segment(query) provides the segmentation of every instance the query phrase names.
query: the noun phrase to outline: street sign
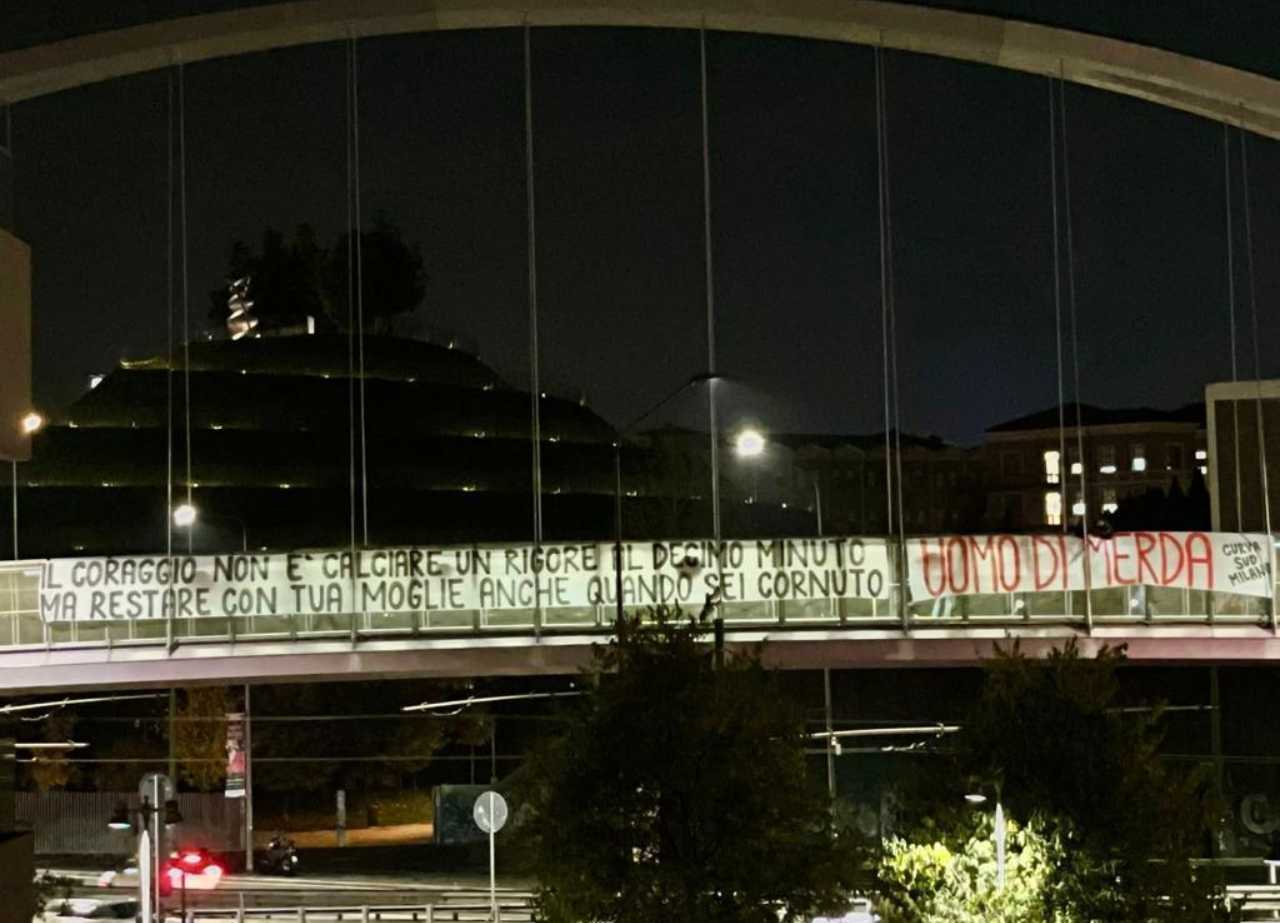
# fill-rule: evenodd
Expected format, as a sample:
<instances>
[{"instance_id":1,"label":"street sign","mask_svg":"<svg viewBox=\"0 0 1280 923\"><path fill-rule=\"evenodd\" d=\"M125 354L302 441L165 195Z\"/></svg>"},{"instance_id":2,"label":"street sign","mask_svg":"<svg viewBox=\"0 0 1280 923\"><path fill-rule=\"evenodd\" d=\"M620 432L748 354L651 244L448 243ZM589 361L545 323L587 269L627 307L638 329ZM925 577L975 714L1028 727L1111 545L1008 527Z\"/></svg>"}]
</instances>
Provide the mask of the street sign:
<instances>
[{"instance_id":1,"label":"street sign","mask_svg":"<svg viewBox=\"0 0 1280 923\"><path fill-rule=\"evenodd\" d=\"M162 773L149 773L143 776L138 788L140 797L153 805L163 808L165 802L175 797L175 790L172 780Z\"/></svg>"},{"instance_id":2,"label":"street sign","mask_svg":"<svg viewBox=\"0 0 1280 923\"><path fill-rule=\"evenodd\" d=\"M492 919L498 920L498 913L496 894L496 876L495 835L504 825L508 816L508 808L504 798L495 791L490 790L478 796L473 806L473 817L478 827L489 836L490 894Z\"/></svg>"},{"instance_id":3,"label":"street sign","mask_svg":"<svg viewBox=\"0 0 1280 923\"><path fill-rule=\"evenodd\" d=\"M508 807L504 798L495 791L488 791L480 795L474 803L473 816L478 827L487 834L493 834L501 830L505 824L508 817Z\"/></svg>"}]
</instances>

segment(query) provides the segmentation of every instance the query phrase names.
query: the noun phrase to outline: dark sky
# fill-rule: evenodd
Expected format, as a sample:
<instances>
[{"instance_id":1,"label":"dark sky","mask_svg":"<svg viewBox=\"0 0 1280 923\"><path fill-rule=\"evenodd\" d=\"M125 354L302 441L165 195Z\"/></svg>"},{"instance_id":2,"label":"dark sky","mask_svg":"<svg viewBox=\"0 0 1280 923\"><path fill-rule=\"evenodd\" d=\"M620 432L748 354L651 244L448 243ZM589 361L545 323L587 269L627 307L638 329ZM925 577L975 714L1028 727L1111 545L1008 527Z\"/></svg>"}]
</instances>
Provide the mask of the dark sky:
<instances>
[{"instance_id":1,"label":"dark sky","mask_svg":"<svg viewBox=\"0 0 1280 923\"><path fill-rule=\"evenodd\" d=\"M715 271L720 367L748 383L728 389L736 407L776 429L859 432L883 426L872 54L864 47L716 33L709 40ZM616 422L628 418L706 365L696 34L669 31L554 29L534 33L541 366L556 390L585 389L597 411ZM893 52L887 66L903 428L971 442L986 425L1054 403L1057 391L1053 306L1047 84L1041 77ZM1072 86L1067 88L1082 397L1091 403L1172 406L1201 397L1204 383L1230 376L1222 130L1217 124L1129 99ZM422 247L430 275L424 321L478 339L481 357L518 383L528 370L521 35L505 30L372 39L360 43L362 188L365 216L385 211ZM164 345L165 330L167 74L148 74L24 103L13 108L19 230L35 249L37 396L50 405L74 397L88 373ZM228 241L310 221L330 240L344 222L344 46L322 45L191 65L186 71L190 314L193 330L204 329L209 290L219 283ZM1249 65L1279 32L1280 14L1242 6L1235 21L1195 19L1188 3L1155 21L1128 6L1095 28L1135 36ZM1269 139L1249 139L1262 372L1276 374L1280 151ZM27 11L5 11L4 45L19 45L75 30ZM1249 322L1238 147L1233 147L1239 319ZM1242 328L1241 373L1252 371L1252 340ZM693 423L701 404L688 397L676 410ZM1051 7L1025 3L1040 21L1054 21Z\"/></svg>"}]
</instances>

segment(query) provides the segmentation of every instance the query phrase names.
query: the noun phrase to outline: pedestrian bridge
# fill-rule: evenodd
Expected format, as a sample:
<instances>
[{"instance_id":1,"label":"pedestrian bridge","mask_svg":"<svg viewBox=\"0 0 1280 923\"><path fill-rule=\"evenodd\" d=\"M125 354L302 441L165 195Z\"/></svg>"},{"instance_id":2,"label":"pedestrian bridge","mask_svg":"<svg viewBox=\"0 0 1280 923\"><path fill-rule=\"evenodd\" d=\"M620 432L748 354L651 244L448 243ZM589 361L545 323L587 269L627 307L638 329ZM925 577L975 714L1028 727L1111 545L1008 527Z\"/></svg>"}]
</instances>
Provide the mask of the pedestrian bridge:
<instances>
[{"instance_id":1,"label":"pedestrian bridge","mask_svg":"<svg viewBox=\"0 0 1280 923\"><path fill-rule=\"evenodd\" d=\"M1058 534L912 537L850 537L609 543L595 542L383 548L304 549L290 552L52 559L0 563L0 691L434 675L462 676L575 672L611 633L620 588L626 610L668 605L722 617L730 645L767 641L766 658L784 668L965 665L975 663L1012 638L1036 653L1078 637L1085 650L1123 642L1137 661L1261 662L1280 658L1274 599L1275 542L1265 535L1192 532L1137 532L1099 538Z\"/></svg>"}]
</instances>

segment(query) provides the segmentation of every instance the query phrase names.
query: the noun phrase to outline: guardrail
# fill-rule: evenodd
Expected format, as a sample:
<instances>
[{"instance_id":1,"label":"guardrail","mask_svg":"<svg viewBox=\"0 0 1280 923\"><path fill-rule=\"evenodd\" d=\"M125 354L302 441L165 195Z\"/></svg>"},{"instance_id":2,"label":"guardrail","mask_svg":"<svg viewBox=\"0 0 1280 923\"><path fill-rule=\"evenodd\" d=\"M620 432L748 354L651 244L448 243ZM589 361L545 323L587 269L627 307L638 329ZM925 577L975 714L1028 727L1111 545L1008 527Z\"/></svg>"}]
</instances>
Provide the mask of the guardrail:
<instances>
[{"instance_id":1,"label":"guardrail","mask_svg":"<svg viewBox=\"0 0 1280 923\"><path fill-rule=\"evenodd\" d=\"M507 920L511 923L525 923L532 920L532 906L529 900L514 901L507 899L498 901L496 917L493 906L488 901L459 903L447 902L417 906L393 905L372 905L258 908L198 908L188 910L184 923L214 923L256 923L268 921L275 923L443 923L447 921L495 921Z\"/></svg>"},{"instance_id":2,"label":"guardrail","mask_svg":"<svg viewBox=\"0 0 1280 923\"><path fill-rule=\"evenodd\" d=\"M519 609L476 591L474 569L460 599L475 607L400 606L392 611L350 605L365 590L356 577L338 606L310 604L312 611L280 611L278 606L255 605L267 587L292 600L297 587L319 586L321 568L341 567L348 550L218 556L33 560L0 564L0 652L84 648L175 647L215 643L306 641L505 637L562 633L608 635L616 616L610 543L541 547L596 554L591 589L570 594L574 603L590 598L590 605L537 604ZM959 592L918 599L921 566L942 560L944 543L972 541L973 536L911 539L859 538L747 540L725 544L745 547L756 560L730 572L725 565L705 564L704 571L737 581L715 608L730 629L842 630L855 637L859 629L912 631L952 627L1070 626L1187 624L1276 626L1274 584L1262 576L1264 590L1244 593L1154 583L1155 567L1136 565L1137 580L1121 585L1096 586L1104 579L1095 571L1092 589L1069 588L1064 569L1060 588L1044 589L1023 574L1021 588L1002 592ZM199 579L212 584L216 604L208 613L152 618L86 617L84 609L75 617L42 609L42 589L81 563L162 561L199 562ZM554 579L527 568L528 545L510 546L461 546L443 549L361 549L354 552L357 570L362 556L442 554L459 563L455 575L484 556L492 556L496 571L506 555L518 553L525 562L524 581ZM825 576L855 573L848 558L861 554L873 562L856 573L878 574L874 591L844 587L845 595L812 595ZM840 566L790 563L788 548L815 554L824 544L847 555ZM1002 536L985 538L987 555L996 543L1022 542L1024 567L1038 542L1050 555L1057 537ZM657 558L685 542L626 545L651 553L637 581L659 572ZM972 590L1006 582L1004 573L978 581L977 568L995 568L989 556L979 565L975 556ZM305 558L312 575L292 584L286 578L286 563ZM682 597L686 608L701 609L703 585L696 582ZM1268 574L1274 551L1258 543L1260 565ZM247 570L242 582L216 577L216 571ZM678 564L667 557L660 573L679 576ZM623 591L627 608L644 605L628 591ZM252 569L271 566L270 576L259 580ZM937 566L926 578L939 579L945 568ZM764 558L771 548L780 556L776 562ZM1219 542L1232 537L1198 533ZM706 551L707 542L687 542ZM913 567L913 581L901 579Z\"/></svg>"}]
</instances>

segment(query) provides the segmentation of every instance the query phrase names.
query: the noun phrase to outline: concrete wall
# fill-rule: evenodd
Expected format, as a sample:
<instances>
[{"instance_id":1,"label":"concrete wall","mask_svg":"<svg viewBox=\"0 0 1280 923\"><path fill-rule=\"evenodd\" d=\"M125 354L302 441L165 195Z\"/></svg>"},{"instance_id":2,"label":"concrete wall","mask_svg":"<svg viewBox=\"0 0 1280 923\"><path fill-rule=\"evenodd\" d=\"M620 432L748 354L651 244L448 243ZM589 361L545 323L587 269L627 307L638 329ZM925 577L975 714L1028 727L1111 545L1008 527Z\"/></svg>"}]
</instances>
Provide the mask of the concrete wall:
<instances>
[{"instance_id":1,"label":"concrete wall","mask_svg":"<svg viewBox=\"0 0 1280 923\"><path fill-rule=\"evenodd\" d=\"M0 460L27 460L30 456L30 439L21 431L21 419L32 410L31 359L31 253L27 245L0 227ZM0 170L0 184L4 178Z\"/></svg>"}]
</instances>

